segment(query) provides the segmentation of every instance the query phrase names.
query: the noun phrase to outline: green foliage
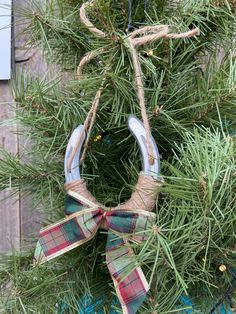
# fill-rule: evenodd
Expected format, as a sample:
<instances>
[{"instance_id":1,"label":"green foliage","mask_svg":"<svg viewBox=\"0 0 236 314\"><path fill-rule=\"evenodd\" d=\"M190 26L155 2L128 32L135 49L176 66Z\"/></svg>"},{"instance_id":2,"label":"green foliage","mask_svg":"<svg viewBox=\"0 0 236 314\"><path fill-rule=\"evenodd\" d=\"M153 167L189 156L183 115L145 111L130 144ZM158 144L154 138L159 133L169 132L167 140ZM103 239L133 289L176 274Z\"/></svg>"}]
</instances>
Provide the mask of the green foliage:
<instances>
[{"instance_id":1,"label":"green foliage","mask_svg":"<svg viewBox=\"0 0 236 314\"><path fill-rule=\"evenodd\" d=\"M112 298L112 292L108 284L111 280L100 255L104 252L104 240L102 235L94 238L90 243L86 244L80 249L76 249L69 253L68 256L57 259L56 263L49 263L44 266L37 266L33 267L33 253L18 253L14 251L11 256L6 256L1 259L0 270L1 289L0 306L1 313L56 313L68 304L70 308L69 313L77 313L78 307L83 310L83 304L77 301L83 298L85 293L93 298L94 302L106 294L107 305L104 306L104 310L111 304ZM103 311L108 314L109 312Z\"/></svg>"},{"instance_id":2,"label":"green foliage","mask_svg":"<svg viewBox=\"0 0 236 314\"><path fill-rule=\"evenodd\" d=\"M229 286L232 279L230 269L236 267L235 251L236 209L235 123L236 119L236 76L235 43L233 36L235 32L235 1L183 0L178 3L161 0L152 0L145 15L143 1L136 1L132 10L132 26L169 23L174 31L185 31L198 25L202 35L193 39L162 40L139 49L145 86L146 105L153 133L161 153L162 176L166 179L156 207L158 232L148 231L149 240L141 246L132 245L137 253L137 261L142 267L152 287L150 297L139 313L171 313L184 308L178 297L184 293L189 293L195 302L195 313L207 313L218 296ZM30 150L26 150L23 156L13 156L1 150L0 169L0 190L9 187L33 193L35 205L40 204L46 212L47 219L46 224L63 216L64 191L63 162L66 145L73 129L84 121L96 91L104 76L104 67L109 67L94 130L90 141L86 160L82 167L83 176L87 179L89 188L98 200L110 207L129 198L141 167L140 155L137 145L127 129L127 119L130 113L140 115L133 83L134 75L128 51L123 42L128 23L128 1L97 1L89 15L94 24L108 34L106 38L96 38L79 22L79 9L83 1L50 0L45 3L33 1L30 9L18 9L23 20L27 19L29 24L24 32L29 34L29 46L41 45L48 62L57 62L66 74L42 78L19 75L13 87L17 104L16 121L20 126L20 132L30 141ZM69 307L68 313L78 313L77 308L85 294L92 295L95 300L103 294L107 296L103 313L110 313L113 288L104 260L105 235L101 233L88 243L44 266L32 268L33 254L14 254L2 261L0 276L2 284L0 310L4 313L56 313L63 300ZM104 48L95 60L86 65L83 80L78 81L75 76L76 67L84 53ZM96 143L92 138L104 132L109 135L111 142L106 142L106 136ZM227 271L222 273L217 269L221 263L227 266Z\"/></svg>"},{"instance_id":3,"label":"green foliage","mask_svg":"<svg viewBox=\"0 0 236 314\"><path fill-rule=\"evenodd\" d=\"M205 128L200 130L195 129L193 134L187 133L183 134L183 141L181 145L175 148L173 158L170 162L163 162L166 174L165 183L163 190L164 195L160 202L157 214L158 218L157 223L160 232L140 251L140 262L148 265L154 287L154 291L158 291L156 298L160 301L160 308L165 312L169 297L164 303L163 298L164 293L175 286L175 293L177 297L182 289L188 288L188 292L194 290L200 292L204 299L208 293L215 298L218 294L218 286L227 286L232 278L219 271L219 265L235 265L236 196L234 192L236 188L235 165L235 141L230 137L222 137L219 131L212 132ZM207 305L212 307L212 301ZM163 282L168 283L163 286ZM209 313L210 308L205 313Z\"/></svg>"}]
</instances>

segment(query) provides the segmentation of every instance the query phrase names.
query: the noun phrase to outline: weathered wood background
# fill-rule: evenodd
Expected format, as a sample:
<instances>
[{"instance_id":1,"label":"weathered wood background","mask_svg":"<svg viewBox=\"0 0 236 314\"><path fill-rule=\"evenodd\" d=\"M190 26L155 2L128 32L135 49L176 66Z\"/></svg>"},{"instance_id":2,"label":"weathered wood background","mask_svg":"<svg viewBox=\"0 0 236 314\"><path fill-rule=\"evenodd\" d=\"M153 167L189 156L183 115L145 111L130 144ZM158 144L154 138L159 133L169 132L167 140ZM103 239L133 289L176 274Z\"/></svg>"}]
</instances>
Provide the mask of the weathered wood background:
<instances>
[{"instance_id":1,"label":"weathered wood background","mask_svg":"<svg viewBox=\"0 0 236 314\"><path fill-rule=\"evenodd\" d=\"M4 191L0 191L0 253L2 253L10 251L13 245L18 250L26 236L39 228L39 226L35 226L35 222L37 213L31 209L30 203L30 199L25 197L21 197L20 192L13 197L9 197L12 192L10 187ZM39 50L29 51L26 49L25 44L27 39L22 34L22 30L26 25L18 13L18 8L27 4L24 0L13 0L13 16L12 39L12 79L14 79L14 73L20 70L24 70L30 74L44 74L48 68L42 60L42 56ZM11 90L10 81L0 81L0 146L4 148L8 151L14 154L20 153L21 154L24 143L24 139L18 136L16 126L1 126L1 123L10 118L14 117L15 106L14 99ZM4 4L4 0L0 0L0 4Z\"/></svg>"}]
</instances>

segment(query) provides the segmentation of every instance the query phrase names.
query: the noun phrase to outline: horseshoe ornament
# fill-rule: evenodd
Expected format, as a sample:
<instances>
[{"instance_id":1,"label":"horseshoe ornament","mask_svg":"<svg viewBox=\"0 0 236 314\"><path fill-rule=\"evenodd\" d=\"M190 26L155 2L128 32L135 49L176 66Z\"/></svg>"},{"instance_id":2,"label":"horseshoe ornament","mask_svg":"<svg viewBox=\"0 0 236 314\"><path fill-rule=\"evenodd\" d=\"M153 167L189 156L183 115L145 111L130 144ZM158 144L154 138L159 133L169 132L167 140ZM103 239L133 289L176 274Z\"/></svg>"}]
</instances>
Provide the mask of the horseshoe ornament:
<instances>
[{"instance_id":1,"label":"horseshoe ornament","mask_svg":"<svg viewBox=\"0 0 236 314\"><path fill-rule=\"evenodd\" d=\"M87 189L85 180L81 176L79 165L84 155L95 119L102 91L105 87L106 75L110 67L105 67L101 84L97 91L83 125L78 126L73 132L67 146L64 163L65 181L65 188L68 197L65 209L67 217L41 230L39 240L36 246L35 255L35 261L40 264L59 256L90 240L100 228L108 231L106 251L106 262L120 302L123 314L136 314L144 300L150 287L140 266L135 267L122 281L119 275L126 272L130 264L136 265L135 255L131 247L125 245L132 237L135 242L140 243L147 240L146 230L154 230L156 235L155 214L151 212L155 206L162 182L160 175L160 158L157 146L152 135L145 104L144 89L140 61L136 48L147 43L161 39L174 38L190 38L200 33L198 28L182 33L169 33L170 25L150 25L136 30L128 36L123 37L124 43L130 54L135 74L135 87L143 123L132 114L128 120L128 127L138 144L141 152L143 168L139 176L133 192L129 200L112 208L99 204L93 195ZM97 37L105 37L108 35L95 27L88 18L86 14L86 8L93 5L95 1L89 1L82 4L80 11L80 21ZM78 79L83 79L82 71L84 66L96 56L98 52L92 51L83 56L77 69Z\"/></svg>"},{"instance_id":2,"label":"horseshoe ornament","mask_svg":"<svg viewBox=\"0 0 236 314\"><path fill-rule=\"evenodd\" d=\"M143 168L142 172L146 175L153 177L155 179L160 179L160 158L158 148L152 135L151 142L153 150L153 156L154 162L151 166L148 159L147 141L145 129L142 122L134 115L130 115L128 119L128 126L130 131L136 140L139 146L141 152L142 158ZM80 156L82 149L83 143L86 137L83 130L83 125L79 125L73 132L68 143L65 156L64 164L65 178L67 184L75 180L81 179L81 175L79 165ZM79 136L82 136L82 140L77 148L75 155L72 161L71 171L68 170L67 164L74 146Z\"/></svg>"},{"instance_id":3,"label":"horseshoe ornament","mask_svg":"<svg viewBox=\"0 0 236 314\"><path fill-rule=\"evenodd\" d=\"M148 153L147 146L147 137L145 129L142 122L136 116L132 115L130 115L128 119L128 125L129 129L135 138L139 146L142 155L143 163L143 173L147 175L149 175L156 179L160 179L160 158L158 148L154 139L152 135L151 138L151 142L153 154L154 163L152 164L149 163Z\"/></svg>"},{"instance_id":4,"label":"horseshoe ornament","mask_svg":"<svg viewBox=\"0 0 236 314\"><path fill-rule=\"evenodd\" d=\"M83 127L83 125L79 125L73 132L71 136L67 145L66 153L65 154L64 165L65 179L66 183L69 183L75 180L77 180L81 179L79 164L80 156L84 140L85 140L85 133ZM74 147L77 142L77 139L82 136L82 141L81 139L80 145L78 145L74 158L73 158L71 167L71 171L68 170L67 164L72 152Z\"/></svg>"}]
</instances>

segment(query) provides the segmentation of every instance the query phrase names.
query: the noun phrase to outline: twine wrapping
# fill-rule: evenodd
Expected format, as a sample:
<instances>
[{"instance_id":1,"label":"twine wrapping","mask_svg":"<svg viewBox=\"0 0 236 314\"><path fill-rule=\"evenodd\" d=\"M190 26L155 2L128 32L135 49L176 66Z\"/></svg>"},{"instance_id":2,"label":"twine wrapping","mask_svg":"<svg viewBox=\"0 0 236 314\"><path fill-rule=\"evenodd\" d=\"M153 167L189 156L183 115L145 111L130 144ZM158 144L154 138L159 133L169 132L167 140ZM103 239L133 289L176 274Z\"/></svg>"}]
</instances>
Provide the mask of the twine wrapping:
<instances>
[{"instance_id":1,"label":"twine wrapping","mask_svg":"<svg viewBox=\"0 0 236 314\"><path fill-rule=\"evenodd\" d=\"M157 196L162 185L162 182L155 181L153 177L146 175L141 172L138 178L138 180L130 199L126 202L118 205L112 210L120 209L125 210L141 210L152 211L155 206L156 202ZM78 195L82 196L83 198L97 206L97 207L106 208L104 205L100 204L92 194L88 190L86 185L86 181L83 179L79 179L81 180L76 180L65 184L65 190L71 194L71 192Z\"/></svg>"}]
</instances>

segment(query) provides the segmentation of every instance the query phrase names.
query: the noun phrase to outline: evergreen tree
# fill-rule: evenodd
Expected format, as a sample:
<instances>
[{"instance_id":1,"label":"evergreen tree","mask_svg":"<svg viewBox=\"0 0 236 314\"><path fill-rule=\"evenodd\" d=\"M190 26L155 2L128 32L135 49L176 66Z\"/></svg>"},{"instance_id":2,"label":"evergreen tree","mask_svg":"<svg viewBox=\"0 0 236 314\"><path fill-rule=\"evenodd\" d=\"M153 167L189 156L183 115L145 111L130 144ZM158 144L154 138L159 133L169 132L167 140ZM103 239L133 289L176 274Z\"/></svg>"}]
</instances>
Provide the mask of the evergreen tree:
<instances>
[{"instance_id":1,"label":"evergreen tree","mask_svg":"<svg viewBox=\"0 0 236 314\"><path fill-rule=\"evenodd\" d=\"M128 199L136 182L141 166L140 152L127 127L127 118L132 113L140 117L134 83L134 75L129 53L122 39L129 32L141 26L165 24L171 25L174 31L181 32L198 27L201 35L187 39L163 39L140 47L139 52L143 75L147 108L153 135L160 150L162 175L165 181L156 206L158 233L149 232L148 242L134 247L137 259L151 285L151 292L139 313L172 313L185 310L183 299L186 294L192 299L195 313L209 313L218 299L228 306L234 303L233 289L236 275L235 242L236 232L236 140L235 136L236 106L235 14L236 4L233 0L132 1L123 0L115 1L97 0L89 11L89 16L94 25L108 34L106 38L97 38L79 21L80 0L50 0L43 3L39 1L31 3L30 9L18 9L23 19L30 23L24 32L30 34L29 47L40 44L48 61L58 64L72 79L66 80L62 77L30 78L26 76L18 76L13 87L17 104L16 120L25 136L29 138L32 144L30 151L26 151L29 161L23 162L21 156L13 156L1 150L0 169L0 189L8 188L10 179L13 188L24 193L33 193L34 206L40 205L45 212L45 225L63 217L64 195L63 163L66 146L71 133L76 126L83 123L96 92L105 76L105 83L95 124L82 169L83 176L87 179L89 189L98 200L108 206L112 206ZM21 253L14 252L1 261L1 295L0 308L3 313L83 313L83 308L91 303L95 306L90 313L110 313L117 307L112 282L104 261L106 234L99 232L91 241L42 266L32 268L33 250L22 249ZM76 69L83 55L93 50L98 52L98 56L85 67L83 80L76 80Z\"/></svg>"}]
</instances>

